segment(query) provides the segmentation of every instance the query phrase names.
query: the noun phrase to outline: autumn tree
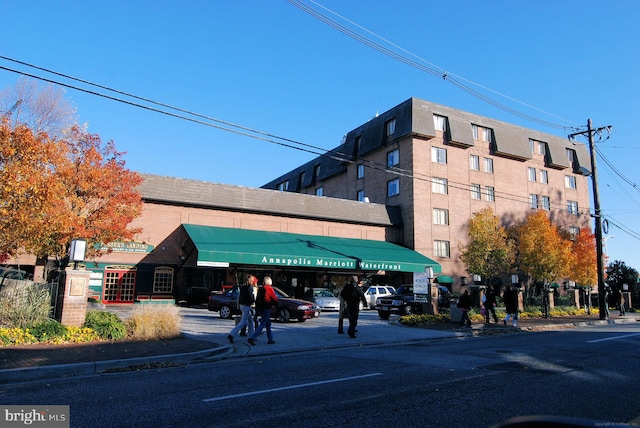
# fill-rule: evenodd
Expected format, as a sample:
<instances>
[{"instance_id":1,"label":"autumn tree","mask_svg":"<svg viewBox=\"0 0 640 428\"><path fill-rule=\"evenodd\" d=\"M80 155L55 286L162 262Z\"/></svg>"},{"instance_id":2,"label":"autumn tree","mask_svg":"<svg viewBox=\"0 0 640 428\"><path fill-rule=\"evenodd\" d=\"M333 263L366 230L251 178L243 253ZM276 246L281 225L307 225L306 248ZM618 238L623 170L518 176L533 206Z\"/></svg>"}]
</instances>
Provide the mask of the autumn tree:
<instances>
[{"instance_id":1,"label":"autumn tree","mask_svg":"<svg viewBox=\"0 0 640 428\"><path fill-rule=\"evenodd\" d=\"M582 228L572 244L571 261L571 268L568 276L579 285L592 285L597 284L597 265L596 244L595 235L587 228Z\"/></svg>"},{"instance_id":2,"label":"autumn tree","mask_svg":"<svg viewBox=\"0 0 640 428\"><path fill-rule=\"evenodd\" d=\"M57 138L62 135L76 123L76 109L64 98L65 91L53 85L42 86L34 79L21 78L14 86L3 89L0 93L0 112L9 120L8 124L12 129L21 126L27 126L35 135L45 131L51 138Z\"/></svg>"},{"instance_id":3,"label":"autumn tree","mask_svg":"<svg viewBox=\"0 0 640 428\"><path fill-rule=\"evenodd\" d=\"M517 226L517 235L519 254L519 269L535 281L540 282L547 285L568 273L571 265L571 242L562 237L557 227L551 223L545 211L539 210L528 215L522 223Z\"/></svg>"},{"instance_id":4,"label":"autumn tree","mask_svg":"<svg viewBox=\"0 0 640 428\"><path fill-rule=\"evenodd\" d=\"M0 252L26 251L39 257L52 256L61 261L67 252L70 241L77 238L88 240L88 258L96 254L94 244L103 244L118 240L131 240L139 230L127 227L142 210L141 196L136 189L141 182L141 176L126 169L122 152L117 151L113 142L103 143L99 136L85 132L80 126L71 124L66 128L61 121L53 128L54 138L43 129L34 130L26 123L16 122L10 117L13 113L2 118L0 131ZM36 121L37 126L45 126L46 121Z\"/></svg>"},{"instance_id":5,"label":"autumn tree","mask_svg":"<svg viewBox=\"0 0 640 428\"><path fill-rule=\"evenodd\" d=\"M486 284L489 284L491 279L509 271L513 258L513 249L511 243L507 239L507 235L505 229L494 214L490 207L473 214L468 223L469 244L465 247L460 247L461 253L460 258L465 265L468 272L480 275Z\"/></svg>"}]
</instances>

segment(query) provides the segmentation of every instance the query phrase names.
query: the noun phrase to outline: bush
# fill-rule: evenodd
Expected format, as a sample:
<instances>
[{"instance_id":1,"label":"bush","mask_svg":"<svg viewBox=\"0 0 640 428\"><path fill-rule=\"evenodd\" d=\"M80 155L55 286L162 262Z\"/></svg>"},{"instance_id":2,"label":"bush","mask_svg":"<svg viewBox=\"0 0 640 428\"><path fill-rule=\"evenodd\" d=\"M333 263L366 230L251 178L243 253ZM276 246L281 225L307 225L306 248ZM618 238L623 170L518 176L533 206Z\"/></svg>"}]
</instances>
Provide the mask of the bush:
<instances>
[{"instance_id":1,"label":"bush","mask_svg":"<svg viewBox=\"0 0 640 428\"><path fill-rule=\"evenodd\" d=\"M0 326L8 328L19 328L24 329L34 325L48 320L51 308L51 300L49 287L45 285L27 281L18 281L14 284L5 285L0 292Z\"/></svg>"},{"instance_id":2,"label":"bush","mask_svg":"<svg viewBox=\"0 0 640 428\"><path fill-rule=\"evenodd\" d=\"M57 321L52 319L47 320L39 323L28 330L37 340L41 342L45 342L50 340L61 339L67 334L67 327L61 324Z\"/></svg>"},{"instance_id":3,"label":"bush","mask_svg":"<svg viewBox=\"0 0 640 428\"><path fill-rule=\"evenodd\" d=\"M119 340L125 338L127 335L127 330L126 326L116 314L104 311L91 310L86 313L84 326L89 328L96 332L100 338L110 340Z\"/></svg>"},{"instance_id":4,"label":"bush","mask_svg":"<svg viewBox=\"0 0 640 428\"><path fill-rule=\"evenodd\" d=\"M180 321L179 308L175 306L165 305L136 305L127 321L127 327L130 337L136 339L145 340L166 339L175 338L180 336Z\"/></svg>"}]
</instances>

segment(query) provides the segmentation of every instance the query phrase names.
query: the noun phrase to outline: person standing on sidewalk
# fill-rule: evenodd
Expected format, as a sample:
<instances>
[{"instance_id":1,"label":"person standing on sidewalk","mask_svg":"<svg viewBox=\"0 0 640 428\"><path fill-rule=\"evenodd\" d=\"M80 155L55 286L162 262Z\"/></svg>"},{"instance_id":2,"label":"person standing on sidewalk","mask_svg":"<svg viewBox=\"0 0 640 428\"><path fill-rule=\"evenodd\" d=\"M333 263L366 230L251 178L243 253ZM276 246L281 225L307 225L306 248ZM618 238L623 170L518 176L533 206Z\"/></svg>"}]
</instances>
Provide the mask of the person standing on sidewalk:
<instances>
[{"instance_id":1,"label":"person standing on sidewalk","mask_svg":"<svg viewBox=\"0 0 640 428\"><path fill-rule=\"evenodd\" d=\"M248 341L253 347L255 344L255 340L265 327L266 328L268 344L274 344L273 336L271 328L271 310L274 306L278 311L279 304L278 299L272 286L272 279L268 276L264 278L264 284L259 287L255 304L257 313L261 318L260 323L257 328L248 339Z\"/></svg>"},{"instance_id":2,"label":"person standing on sidewalk","mask_svg":"<svg viewBox=\"0 0 640 428\"><path fill-rule=\"evenodd\" d=\"M254 323L251 308L255 301L252 290L255 279L254 275L248 275L245 284L239 287L239 291L237 303L242 315L240 321L231 331L227 337L230 343L234 343L234 337L244 328L248 328L249 334L253 333L254 327Z\"/></svg>"},{"instance_id":3,"label":"person standing on sidewalk","mask_svg":"<svg viewBox=\"0 0 640 428\"><path fill-rule=\"evenodd\" d=\"M462 317L461 319L460 326L464 326L466 324L467 327L471 327L471 322L469 316L469 311L471 310L472 302L471 298L467 289L460 297L457 302L458 307L462 313Z\"/></svg>"},{"instance_id":4,"label":"person standing on sidewalk","mask_svg":"<svg viewBox=\"0 0 640 428\"><path fill-rule=\"evenodd\" d=\"M359 313L359 305L361 300L363 303L363 307L368 307L364 293L359 285L358 276L353 275L350 282L346 283L341 292L340 295L346 303L349 321L348 334L350 338L355 338L356 331Z\"/></svg>"},{"instance_id":5,"label":"person standing on sidewalk","mask_svg":"<svg viewBox=\"0 0 640 428\"><path fill-rule=\"evenodd\" d=\"M516 292L511 289L508 285L505 289L503 296L503 301L505 305L506 316L503 322L506 327L509 318L513 318L512 319L513 328L517 326L518 302L518 298Z\"/></svg>"},{"instance_id":6,"label":"person standing on sidewalk","mask_svg":"<svg viewBox=\"0 0 640 428\"><path fill-rule=\"evenodd\" d=\"M498 324L498 318L495 311L495 307L497 304L495 295L492 287L488 287L485 296L483 296L483 303L485 311L485 323L490 325L490 319L492 315L495 323Z\"/></svg>"}]
</instances>

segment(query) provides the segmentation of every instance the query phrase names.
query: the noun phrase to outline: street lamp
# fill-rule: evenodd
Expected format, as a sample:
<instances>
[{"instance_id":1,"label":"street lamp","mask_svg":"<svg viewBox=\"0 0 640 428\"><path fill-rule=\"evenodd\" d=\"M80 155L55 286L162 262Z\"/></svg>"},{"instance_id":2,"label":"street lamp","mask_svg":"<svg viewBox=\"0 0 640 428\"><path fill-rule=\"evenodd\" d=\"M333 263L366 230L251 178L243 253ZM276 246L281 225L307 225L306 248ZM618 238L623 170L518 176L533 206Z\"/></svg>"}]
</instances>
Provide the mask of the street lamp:
<instances>
[{"instance_id":1,"label":"street lamp","mask_svg":"<svg viewBox=\"0 0 640 428\"><path fill-rule=\"evenodd\" d=\"M74 239L71 243L70 249L69 260L74 263L74 270L77 270L78 262L82 262L85 260L86 246L86 240L80 239Z\"/></svg>"}]
</instances>

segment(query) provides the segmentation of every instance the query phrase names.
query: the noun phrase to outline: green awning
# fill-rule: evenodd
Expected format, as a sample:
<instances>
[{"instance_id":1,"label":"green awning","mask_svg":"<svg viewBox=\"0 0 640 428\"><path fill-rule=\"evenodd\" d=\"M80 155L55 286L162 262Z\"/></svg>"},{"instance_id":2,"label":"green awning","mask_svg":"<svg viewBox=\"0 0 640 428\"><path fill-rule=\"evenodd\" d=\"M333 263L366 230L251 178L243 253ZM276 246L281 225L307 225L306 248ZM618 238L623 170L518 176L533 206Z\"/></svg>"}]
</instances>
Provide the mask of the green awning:
<instances>
[{"instance_id":1,"label":"green awning","mask_svg":"<svg viewBox=\"0 0 640 428\"><path fill-rule=\"evenodd\" d=\"M435 274L441 272L441 266L436 262L415 251L384 241L332 237L241 229L184 224L184 228L197 249L197 266L227 267L232 264L261 265L296 268L339 269L346 270L416 272L424 272L427 267L432 267Z\"/></svg>"},{"instance_id":2,"label":"green awning","mask_svg":"<svg viewBox=\"0 0 640 428\"><path fill-rule=\"evenodd\" d=\"M454 283L454 279L450 276L444 275L438 275L434 281L440 284L452 284Z\"/></svg>"}]
</instances>

